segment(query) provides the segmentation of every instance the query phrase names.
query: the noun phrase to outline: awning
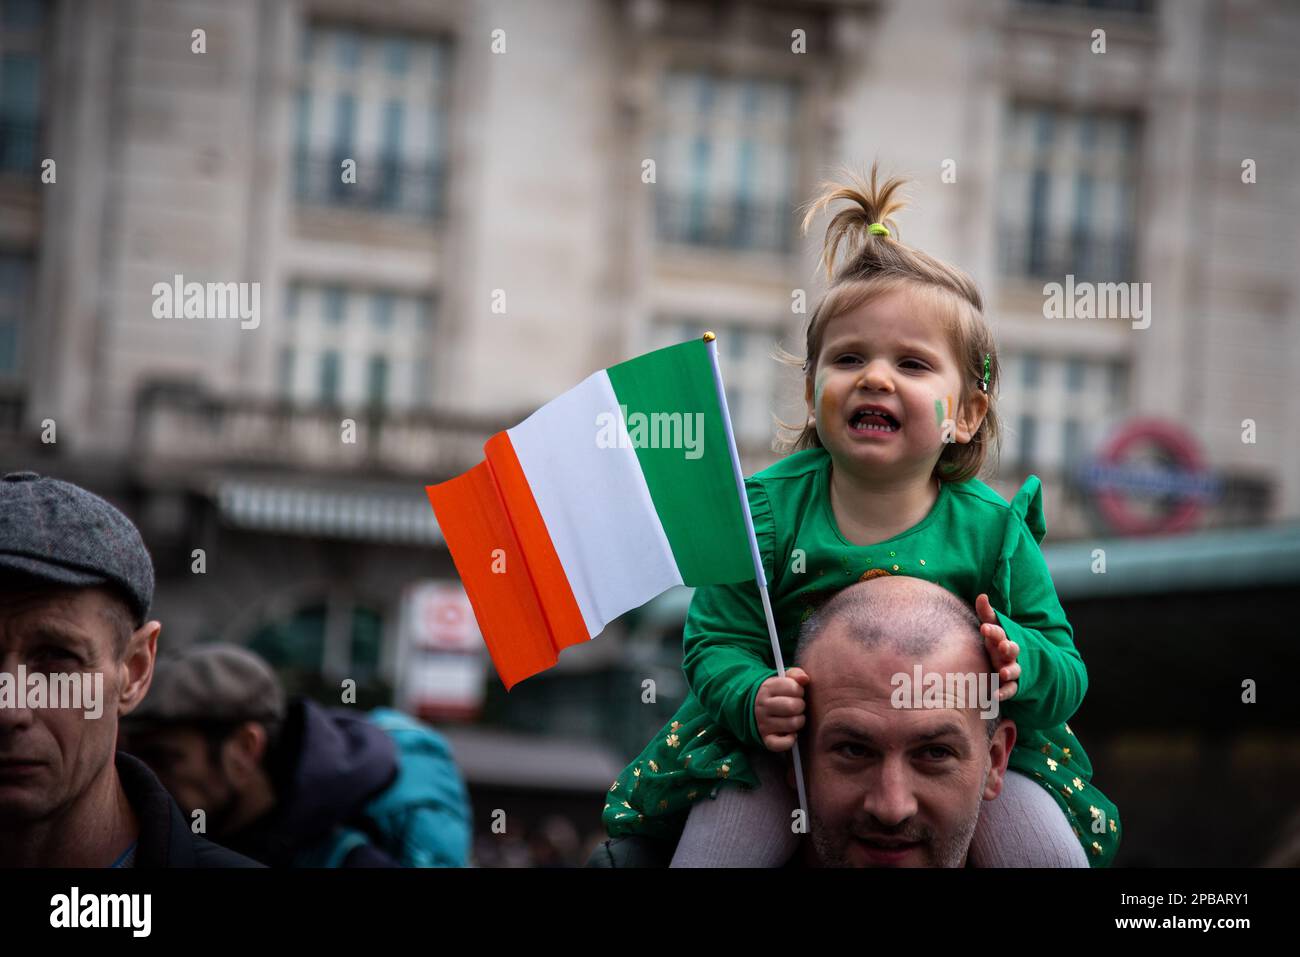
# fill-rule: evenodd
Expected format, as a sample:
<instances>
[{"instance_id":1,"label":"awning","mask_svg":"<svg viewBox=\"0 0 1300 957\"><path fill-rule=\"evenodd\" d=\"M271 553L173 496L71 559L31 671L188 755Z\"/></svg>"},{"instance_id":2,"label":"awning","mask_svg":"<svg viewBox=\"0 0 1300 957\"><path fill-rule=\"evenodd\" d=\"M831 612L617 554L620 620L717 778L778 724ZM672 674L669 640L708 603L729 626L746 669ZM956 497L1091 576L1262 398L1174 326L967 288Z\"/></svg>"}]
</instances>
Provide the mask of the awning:
<instances>
[{"instance_id":1,"label":"awning","mask_svg":"<svg viewBox=\"0 0 1300 957\"><path fill-rule=\"evenodd\" d=\"M1259 528L1219 530L1172 536L1070 542L1046 547L1043 551L1059 595L1063 598L1084 598L1200 590L1218 591L1300 583L1300 522ZM1095 550L1104 551L1105 573L1093 572Z\"/></svg>"},{"instance_id":2,"label":"awning","mask_svg":"<svg viewBox=\"0 0 1300 957\"><path fill-rule=\"evenodd\" d=\"M437 545L444 541L423 487L417 483L402 484L344 483L331 484L283 479L228 478L216 480L214 494L223 520L235 527L271 532L388 543Z\"/></svg>"},{"instance_id":3,"label":"awning","mask_svg":"<svg viewBox=\"0 0 1300 957\"><path fill-rule=\"evenodd\" d=\"M1082 540L1049 545L1042 550L1060 597L1067 599L1203 590L1222 590L1300 584L1300 522L1258 528L1219 530L1166 537ZM637 627L660 628L676 627L684 622L694 588L679 587L666 592L629 615ZM1105 553L1105 573L1093 572L1095 549Z\"/></svg>"}]
</instances>

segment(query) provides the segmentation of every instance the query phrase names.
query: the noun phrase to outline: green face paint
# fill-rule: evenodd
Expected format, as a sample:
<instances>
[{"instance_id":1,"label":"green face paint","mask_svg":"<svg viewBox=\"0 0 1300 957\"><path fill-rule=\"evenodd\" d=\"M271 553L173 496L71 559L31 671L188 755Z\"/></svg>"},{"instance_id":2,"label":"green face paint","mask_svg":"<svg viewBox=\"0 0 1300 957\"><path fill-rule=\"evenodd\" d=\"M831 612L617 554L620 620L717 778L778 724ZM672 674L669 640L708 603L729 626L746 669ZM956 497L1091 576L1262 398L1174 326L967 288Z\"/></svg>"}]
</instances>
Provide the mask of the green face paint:
<instances>
[{"instance_id":1,"label":"green face paint","mask_svg":"<svg viewBox=\"0 0 1300 957\"><path fill-rule=\"evenodd\" d=\"M943 403L939 400L935 399L936 423L941 429L944 419L944 412Z\"/></svg>"}]
</instances>

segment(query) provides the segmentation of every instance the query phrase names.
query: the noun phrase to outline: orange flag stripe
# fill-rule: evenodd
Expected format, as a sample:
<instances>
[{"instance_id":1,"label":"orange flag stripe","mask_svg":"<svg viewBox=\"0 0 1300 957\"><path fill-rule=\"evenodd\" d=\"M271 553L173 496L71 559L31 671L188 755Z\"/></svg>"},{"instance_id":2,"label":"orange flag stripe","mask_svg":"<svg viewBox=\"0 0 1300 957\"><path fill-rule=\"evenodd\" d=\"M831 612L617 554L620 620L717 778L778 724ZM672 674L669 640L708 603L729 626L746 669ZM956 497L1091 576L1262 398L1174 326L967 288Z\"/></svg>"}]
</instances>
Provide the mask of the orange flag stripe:
<instances>
[{"instance_id":1,"label":"orange flag stripe","mask_svg":"<svg viewBox=\"0 0 1300 957\"><path fill-rule=\"evenodd\" d=\"M523 679L555 665L560 649L591 638L531 491L506 433L497 433L485 446L487 460L459 477L425 488L496 668L507 690ZM494 572L496 549L505 556L505 572Z\"/></svg>"},{"instance_id":2,"label":"orange flag stripe","mask_svg":"<svg viewBox=\"0 0 1300 957\"><path fill-rule=\"evenodd\" d=\"M528 481L507 433L501 432L489 439L485 446L485 455L504 499L529 573L547 622L555 655L565 648L594 638L590 633Z\"/></svg>"}]
</instances>

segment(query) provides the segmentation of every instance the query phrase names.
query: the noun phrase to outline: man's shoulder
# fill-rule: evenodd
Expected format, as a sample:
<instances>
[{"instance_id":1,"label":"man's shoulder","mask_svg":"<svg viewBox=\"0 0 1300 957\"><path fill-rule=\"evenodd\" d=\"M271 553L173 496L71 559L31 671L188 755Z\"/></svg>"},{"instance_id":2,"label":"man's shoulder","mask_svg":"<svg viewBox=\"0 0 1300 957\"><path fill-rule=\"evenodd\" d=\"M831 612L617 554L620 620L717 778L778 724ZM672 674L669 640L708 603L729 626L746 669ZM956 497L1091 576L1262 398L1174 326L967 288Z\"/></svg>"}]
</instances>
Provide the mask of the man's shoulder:
<instances>
[{"instance_id":1,"label":"man's shoulder","mask_svg":"<svg viewBox=\"0 0 1300 957\"><path fill-rule=\"evenodd\" d=\"M795 480L806 480L824 470L829 460L828 454L824 448L814 447L795 452L780 459L768 467L753 474L750 480L766 485L775 482Z\"/></svg>"},{"instance_id":2,"label":"man's shoulder","mask_svg":"<svg viewBox=\"0 0 1300 957\"><path fill-rule=\"evenodd\" d=\"M959 482L949 483L948 488L958 502L967 507L1003 513L1011 507L1008 501L992 487L978 478L970 478Z\"/></svg>"},{"instance_id":3,"label":"man's shoulder","mask_svg":"<svg viewBox=\"0 0 1300 957\"><path fill-rule=\"evenodd\" d=\"M799 525L803 514L817 506L818 498L825 490L825 473L830 461L828 454L823 448L817 447L796 452L781 459L747 479L747 490L757 523L765 515L769 515L778 528L789 530Z\"/></svg>"},{"instance_id":4,"label":"man's shoulder","mask_svg":"<svg viewBox=\"0 0 1300 957\"><path fill-rule=\"evenodd\" d=\"M147 765L133 756L119 750L115 757L115 765L120 783L139 825L139 832L134 866L138 868L186 867L191 868L263 867L258 862L213 843L191 831L179 807Z\"/></svg>"},{"instance_id":5,"label":"man's shoulder","mask_svg":"<svg viewBox=\"0 0 1300 957\"><path fill-rule=\"evenodd\" d=\"M208 840L198 835L191 835L190 839L193 851L193 867L207 869L240 868L262 868L264 865L245 856Z\"/></svg>"}]
</instances>

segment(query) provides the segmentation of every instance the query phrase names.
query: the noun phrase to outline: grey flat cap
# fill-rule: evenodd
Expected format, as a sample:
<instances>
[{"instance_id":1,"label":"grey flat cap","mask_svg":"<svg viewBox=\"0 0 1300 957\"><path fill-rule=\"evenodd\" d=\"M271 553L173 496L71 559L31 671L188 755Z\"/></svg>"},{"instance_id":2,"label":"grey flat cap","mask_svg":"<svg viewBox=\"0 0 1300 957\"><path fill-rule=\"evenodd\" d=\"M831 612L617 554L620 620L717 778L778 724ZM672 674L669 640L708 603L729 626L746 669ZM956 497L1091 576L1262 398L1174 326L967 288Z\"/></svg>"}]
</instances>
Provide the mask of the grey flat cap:
<instances>
[{"instance_id":1,"label":"grey flat cap","mask_svg":"<svg viewBox=\"0 0 1300 957\"><path fill-rule=\"evenodd\" d=\"M153 598L154 572L151 558L135 525L109 502L73 484L27 472L13 472L0 478L0 569L42 582L79 587L115 585L129 602L139 627L145 621Z\"/></svg>"},{"instance_id":2,"label":"grey flat cap","mask_svg":"<svg viewBox=\"0 0 1300 957\"><path fill-rule=\"evenodd\" d=\"M197 645L173 658L159 660L149 692L129 720L133 723L178 723L268 721L283 718L286 708L284 691L270 667L257 655L238 645L226 644Z\"/></svg>"}]
</instances>

